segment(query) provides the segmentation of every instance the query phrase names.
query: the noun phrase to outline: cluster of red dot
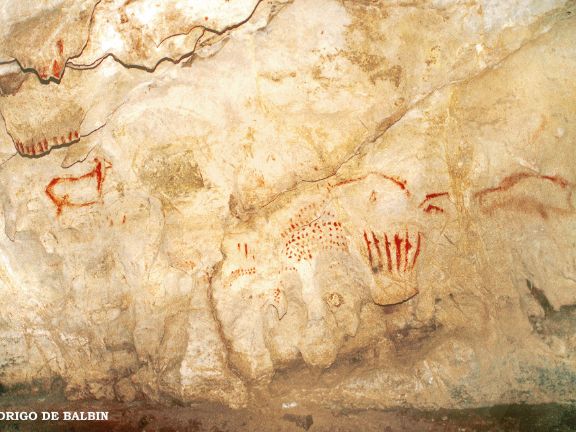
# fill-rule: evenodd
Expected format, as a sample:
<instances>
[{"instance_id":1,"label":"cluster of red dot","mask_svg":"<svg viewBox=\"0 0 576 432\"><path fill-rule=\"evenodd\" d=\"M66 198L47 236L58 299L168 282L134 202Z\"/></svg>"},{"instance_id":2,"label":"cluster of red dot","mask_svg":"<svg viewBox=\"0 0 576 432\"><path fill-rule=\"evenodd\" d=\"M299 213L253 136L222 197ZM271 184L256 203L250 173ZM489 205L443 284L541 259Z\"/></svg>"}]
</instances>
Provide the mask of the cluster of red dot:
<instances>
[{"instance_id":1,"label":"cluster of red dot","mask_svg":"<svg viewBox=\"0 0 576 432\"><path fill-rule=\"evenodd\" d=\"M310 213L316 206L313 203L300 210L293 220L291 219L288 228L280 235L285 239L284 250L284 254L288 259L298 261L312 259L317 252L323 250L335 250L348 251L348 245L346 239L343 234L343 230L341 222L335 220L335 215L329 212L325 212L321 217L315 218L309 218L309 221L303 222L303 216Z\"/></svg>"},{"instance_id":2,"label":"cluster of red dot","mask_svg":"<svg viewBox=\"0 0 576 432\"><path fill-rule=\"evenodd\" d=\"M230 287L233 282L241 276L252 275L256 273L256 269L255 267L252 267L248 268L240 268L233 271L230 274L225 285L227 286L225 287Z\"/></svg>"},{"instance_id":3,"label":"cluster of red dot","mask_svg":"<svg viewBox=\"0 0 576 432\"><path fill-rule=\"evenodd\" d=\"M279 303L280 299L280 296L281 292L279 288L275 288L274 291L274 301L275 303Z\"/></svg>"}]
</instances>

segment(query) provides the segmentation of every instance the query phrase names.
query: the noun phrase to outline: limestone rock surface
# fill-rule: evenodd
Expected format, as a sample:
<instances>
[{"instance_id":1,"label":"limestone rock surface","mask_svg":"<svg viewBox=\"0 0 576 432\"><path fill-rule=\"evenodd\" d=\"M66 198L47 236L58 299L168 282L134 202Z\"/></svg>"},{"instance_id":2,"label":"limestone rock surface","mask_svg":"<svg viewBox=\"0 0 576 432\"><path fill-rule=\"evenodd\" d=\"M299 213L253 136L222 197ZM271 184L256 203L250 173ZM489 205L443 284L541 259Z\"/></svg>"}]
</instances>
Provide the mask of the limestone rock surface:
<instances>
[{"instance_id":1,"label":"limestone rock surface","mask_svg":"<svg viewBox=\"0 0 576 432\"><path fill-rule=\"evenodd\" d=\"M264 400L345 408L462 408L508 403L574 402L576 393L576 4L570 0L459 1L455 0L309 0L31 1L5 2L0 9L0 233L0 381L7 389L45 389L62 382L66 398L191 403L206 400L240 408Z\"/></svg>"}]
</instances>

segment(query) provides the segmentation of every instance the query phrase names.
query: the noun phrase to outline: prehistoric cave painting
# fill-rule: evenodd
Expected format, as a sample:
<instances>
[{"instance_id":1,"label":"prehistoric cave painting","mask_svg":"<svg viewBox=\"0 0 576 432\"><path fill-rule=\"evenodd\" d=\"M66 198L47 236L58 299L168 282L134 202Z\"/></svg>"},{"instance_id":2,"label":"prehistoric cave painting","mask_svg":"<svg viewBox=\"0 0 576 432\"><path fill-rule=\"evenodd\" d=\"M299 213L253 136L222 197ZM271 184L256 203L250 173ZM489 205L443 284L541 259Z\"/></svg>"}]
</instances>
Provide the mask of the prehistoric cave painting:
<instances>
[{"instance_id":1,"label":"prehistoric cave painting","mask_svg":"<svg viewBox=\"0 0 576 432\"><path fill-rule=\"evenodd\" d=\"M258 222L263 228L257 233L250 228L227 236L222 246L225 259L214 285L214 297L224 333L235 354L230 358L247 377L267 376L277 365L288 364L301 358L309 365L327 367L333 364L345 341L357 333L363 306L371 302L382 305L402 303L418 294L416 274L424 251L427 225L421 221L440 216L445 212L444 200L449 199L448 193L430 193L424 199L414 196L405 179L383 173L373 172L365 175L325 183L313 194L295 198L288 206L280 208Z\"/></svg>"},{"instance_id":2,"label":"prehistoric cave painting","mask_svg":"<svg viewBox=\"0 0 576 432\"><path fill-rule=\"evenodd\" d=\"M398 176L377 172L372 172L364 176L341 180L328 186L331 195L340 202L352 220L358 220L363 222L349 224L348 230L353 233L354 242L371 273L374 280L370 290L373 302L382 305L398 304L409 299L418 293L417 280L417 265L424 249L426 234L426 219L445 212L445 201L450 199L448 192L437 192L429 193L418 203L415 195L410 191L407 181Z\"/></svg>"},{"instance_id":3,"label":"prehistoric cave painting","mask_svg":"<svg viewBox=\"0 0 576 432\"><path fill-rule=\"evenodd\" d=\"M62 59L64 52L64 43L62 39L58 39L55 44L56 48L59 58L56 58L49 62L49 66L45 65L39 66L37 71L39 76L42 80L46 80L50 77L54 77L56 80L60 79L62 73L65 65L64 61Z\"/></svg>"},{"instance_id":4,"label":"prehistoric cave painting","mask_svg":"<svg viewBox=\"0 0 576 432\"><path fill-rule=\"evenodd\" d=\"M85 207L93 205L101 201L102 197L102 188L106 173L106 170L113 166L105 160L94 158L95 167L89 172L79 177L54 177L48 184L45 189L46 194L56 207L57 215L60 215L65 207L74 208Z\"/></svg>"},{"instance_id":5,"label":"prehistoric cave painting","mask_svg":"<svg viewBox=\"0 0 576 432\"><path fill-rule=\"evenodd\" d=\"M112 56L124 64L135 65L150 71L154 70L160 62L168 60L176 62L190 57L197 47L209 38L239 26L251 16L260 2L256 0L221 0L199 1L183 7L179 0L164 0L153 4L143 1L126 1L121 4L112 2L108 4L100 3L93 14L90 36L81 54L68 62L68 67L95 67L105 57Z\"/></svg>"},{"instance_id":6,"label":"prehistoric cave painting","mask_svg":"<svg viewBox=\"0 0 576 432\"><path fill-rule=\"evenodd\" d=\"M415 196L404 179L384 173L372 172L365 175L325 182L311 195L297 196L285 207L281 207L257 222L262 228L257 233L247 226L240 232L227 235L221 247L225 257L221 270L214 281L214 298L224 333L234 353L231 359L241 372L251 378L267 376L275 367L302 359L309 365L327 367L333 364L345 341L356 334L364 305L373 302L380 305L399 304L418 294L417 273L425 248L428 222L447 213L448 192L434 192L423 197Z\"/></svg>"},{"instance_id":7,"label":"prehistoric cave painting","mask_svg":"<svg viewBox=\"0 0 576 432\"><path fill-rule=\"evenodd\" d=\"M282 318L286 310L286 303L282 287L277 278L278 271L277 260L270 257L270 242L264 241L260 234L247 230L233 233L229 233L222 243L221 248L225 258L219 271L213 279L213 295L216 313L221 323L223 333L231 349L231 361L244 376L258 380L272 373L272 365L265 343L264 326L263 321L267 314L272 312L274 316Z\"/></svg>"},{"instance_id":8,"label":"prehistoric cave painting","mask_svg":"<svg viewBox=\"0 0 576 432\"><path fill-rule=\"evenodd\" d=\"M424 238L421 227L410 224L393 226L387 231L378 232L372 229L363 231L362 238L365 245L364 253L375 280L376 284L371 290L372 299L376 304L386 305L400 303L409 299L418 293L415 270L423 246Z\"/></svg>"},{"instance_id":9,"label":"prehistoric cave painting","mask_svg":"<svg viewBox=\"0 0 576 432\"><path fill-rule=\"evenodd\" d=\"M24 78L10 77L9 97L0 99L0 115L18 153L24 156L39 157L48 153L52 147L73 144L104 125L111 115L125 100L127 93L143 82L150 80L149 72L154 70L160 62L169 61L176 63L192 56L196 49L242 24L251 17L260 1L252 0L199 2L191 7L182 9L179 0L168 0L152 6L148 2L128 1L119 8L117 2L83 1L62 0L60 6L38 5L32 1L15 7L9 3L3 12L6 28L0 30L0 58L13 58L12 65Z\"/></svg>"},{"instance_id":10,"label":"prehistoric cave painting","mask_svg":"<svg viewBox=\"0 0 576 432\"><path fill-rule=\"evenodd\" d=\"M197 2L191 7L182 8L178 0L166 0L154 5L144 1L104 2L97 0L76 1L72 0L60 0L57 5L36 4L39 2L16 2L18 6L7 5L2 11L6 30L0 29L0 55L4 58L12 58L26 72L34 72L43 83L60 82L66 68L91 68L100 64L105 57L112 56L124 64L135 65L151 71L162 61L169 60L176 62L190 57L200 43L238 26L251 17L260 1L254 0L216 0Z\"/></svg>"},{"instance_id":11,"label":"prehistoric cave painting","mask_svg":"<svg viewBox=\"0 0 576 432\"><path fill-rule=\"evenodd\" d=\"M86 115L86 110L81 106L82 102L78 99L64 93L60 84L56 90L32 80L27 80L15 95L10 96L11 100L6 99L0 100L0 112L5 124L6 129L11 138L16 149L21 156L39 157L49 153L52 148L75 143L81 139L80 131L82 123ZM61 94L62 98L58 98Z\"/></svg>"},{"instance_id":12,"label":"prehistoric cave painting","mask_svg":"<svg viewBox=\"0 0 576 432\"><path fill-rule=\"evenodd\" d=\"M407 181L397 176L388 175L383 173L377 172L371 172L367 174L359 177L341 180L334 184L333 185L329 183L327 187L329 191L332 189L347 185L365 180L370 176L376 176L382 179L389 181L397 186L406 196L410 197L411 194L407 187ZM371 194L371 200L376 199L376 194Z\"/></svg>"},{"instance_id":13,"label":"prehistoric cave painting","mask_svg":"<svg viewBox=\"0 0 576 432\"><path fill-rule=\"evenodd\" d=\"M433 204L429 202L441 197L449 198L449 192L436 192L427 194L418 207L422 209L426 213L444 213L444 208L440 207L439 204Z\"/></svg>"},{"instance_id":14,"label":"prehistoric cave painting","mask_svg":"<svg viewBox=\"0 0 576 432\"><path fill-rule=\"evenodd\" d=\"M342 229L342 223L338 221L333 212L324 209L318 216L318 212L322 204L311 203L302 208L290 219L288 228L281 232L281 237L285 240L284 245L283 253L286 259L293 263L297 263L303 260L311 260L318 251L325 250L339 250L344 252L348 252L348 245Z\"/></svg>"},{"instance_id":15,"label":"prehistoric cave painting","mask_svg":"<svg viewBox=\"0 0 576 432\"><path fill-rule=\"evenodd\" d=\"M245 259L249 259L249 255L254 261L255 257L252 253L253 252L250 248L248 243L242 243L238 242L237 245L237 251L241 254L243 254Z\"/></svg>"},{"instance_id":16,"label":"prehistoric cave painting","mask_svg":"<svg viewBox=\"0 0 576 432\"><path fill-rule=\"evenodd\" d=\"M389 175L378 172L371 172L367 174L359 177L341 180L334 184L328 184L327 189L329 192L337 188L365 181L371 176L390 182L390 184L395 185L403 194L407 199L412 199L414 196L409 189L407 180L395 175ZM444 213L444 208L437 202L430 202L441 198L450 199L449 192L443 191L439 192L428 193L418 206L425 213ZM379 199L376 190L372 190L369 199L370 202L374 203ZM387 199L385 195L383 199Z\"/></svg>"},{"instance_id":17,"label":"prehistoric cave painting","mask_svg":"<svg viewBox=\"0 0 576 432\"><path fill-rule=\"evenodd\" d=\"M12 57L26 73L34 72L42 82L47 83L54 81L58 82L62 76L67 60L81 52L88 33L93 9L99 1L95 0L76 1L72 0L62 0L56 3L49 4L45 2L19 2L7 3L3 11L4 26L8 31L0 31L0 45L3 57Z\"/></svg>"},{"instance_id":18,"label":"prehistoric cave painting","mask_svg":"<svg viewBox=\"0 0 576 432\"><path fill-rule=\"evenodd\" d=\"M517 211L526 214L534 214L546 219L552 214L565 215L573 213L575 209L573 201L574 185L562 177L537 174L533 173L519 172L505 177L497 186L480 190L473 195L482 212L486 214L492 215L499 210Z\"/></svg>"},{"instance_id":19,"label":"prehistoric cave painting","mask_svg":"<svg viewBox=\"0 0 576 432\"><path fill-rule=\"evenodd\" d=\"M520 171L504 176L489 187L478 190L473 195L474 209L482 219L486 231L490 230L486 240L487 248L494 248L492 238L499 239L497 257L502 253L510 254L518 264L514 278L517 288L522 292L531 294L529 304L534 305L534 291L529 287L537 286L541 295L556 310L576 303L576 292L573 274L576 274L575 255L564 251L572 251L575 239L573 225L576 214L574 195L574 183L556 174L540 174L532 172ZM529 290L525 291L527 281Z\"/></svg>"},{"instance_id":20,"label":"prehistoric cave painting","mask_svg":"<svg viewBox=\"0 0 576 432\"><path fill-rule=\"evenodd\" d=\"M37 141L32 139L25 143L17 140L15 142L15 146L17 150L21 155L34 156L40 156L48 152L53 147L61 145L71 144L78 140L79 140L79 130L70 131L66 134L49 138L43 137Z\"/></svg>"},{"instance_id":21,"label":"prehistoric cave painting","mask_svg":"<svg viewBox=\"0 0 576 432\"><path fill-rule=\"evenodd\" d=\"M134 69L127 70L110 59L99 68L81 71L75 70L68 70L65 77L57 85L43 83L36 79L26 79L14 94L0 99L0 115L17 151L23 156L38 157L48 154L52 148L76 143L104 125L112 114L125 102L127 93L145 78L145 72Z\"/></svg>"},{"instance_id":22,"label":"prehistoric cave painting","mask_svg":"<svg viewBox=\"0 0 576 432\"><path fill-rule=\"evenodd\" d=\"M362 276L358 258L351 253L350 233L340 215L340 210L335 206L330 197L322 193L314 197L308 197L307 201L299 203L294 213L288 212L279 218L280 225L286 227L280 233L281 255L284 265L280 276L281 285L286 293L288 311L277 316L289 315L288 322L281 321L271 326L276 336L283 335L293 344L289 347L281 347L278 341L271 343L272 351L289 355L299 352L306 363L318 367L329 367L334 361L346 337L354 336L357 330L361 305L368 301L367 279Z\"/></svg>"},{"instance_id":23,"label":"prehistoric cave painting","mask_svg":"<svg viewBox=\"0 0 576 432\"><path fill-rule=\"evenodd\" d=\"M249 241L236 242L236 249L229 252L231 260L232 261L238 264L238 266L228 272L223 281L223 286L227 289L231 287L234 282L240 278L246 276L251 276L256 274L255 259L254 251L249 244Z\"/></svg>"},{"instance_id":24,"label":"prehistoric cave painting","mask_svg":"<svg viewBox=\"0 0 576 432\"><path fill-rule=\"evenodd\" d=\"M408 227L402 231L390 232L390 236L385 232L379 235L375 234L372 230L368 233L364 230L363 237L366 247L367 254L371 269L375 273L382 271L386 271L392 276L412 271L415 267L420 251L422 238L422 234L416 230L412 233L412 244Z\"/></svg>"},{"instance_id":25,"label":"prehistoric cave painting","mask_svg":"<svg viewBox=\"0 0 576 432\"><path fill-rule=\"evenodd\" d=\"M241 285L248 285L253 282L255 282L255 278L266 277L257 270L258 265L257 254L253 242L247 241L236 242L236 249L230 256L232 262L236 264L232 269L224 272L222 285L225 290L232 295L237 288L241 289ZM261 300L262 307L269 304L275 308L280 318L282 317L286 310L286 301L284 297L284 292L276 282L272 281L271 286L261 291L257 297ZM248 300L254 300L253 296L249 294Z\"/></svg>"},{"instance_id":26,"label":"prehistoric cave painting","mask_svg":"<svg viewBox=\"0 0 576 432\"><path fill-rule=\"evenodd\" d=\"M244 267L242 268L238 268L230 272L230 273L226 278L224 283L224 287L229 289L231 285L239 278L243 276L248 276L253 275L257 272L255 267Z\"/></svg>"}]
</instances>

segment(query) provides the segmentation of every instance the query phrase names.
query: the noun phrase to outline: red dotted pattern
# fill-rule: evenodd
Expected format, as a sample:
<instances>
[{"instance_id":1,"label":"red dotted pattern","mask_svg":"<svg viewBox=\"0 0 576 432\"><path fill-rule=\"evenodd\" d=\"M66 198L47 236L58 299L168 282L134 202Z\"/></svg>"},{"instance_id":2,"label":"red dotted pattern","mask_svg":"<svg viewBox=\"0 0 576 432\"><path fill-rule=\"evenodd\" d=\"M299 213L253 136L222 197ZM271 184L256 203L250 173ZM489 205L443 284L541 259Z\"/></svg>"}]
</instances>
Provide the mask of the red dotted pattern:
<instances>
[{"instance_id":1,"label":"red dotted pattern","mask_svg":"<svg viewBox=\"0 0 576 432\"><path fill-rule=\"evenodd\" d=\"M254 267L251 267L247 268L240 268L235 270L231 272L226 281L225 285L227 288L230 287L233 282L239 278L243 276L245 276L252 275L256 273L256 268Z\"/></svg>"},{"instance_id":2,"label":"red dotted pattern","mask_svg":"<svg viewBox=\"0 0 576 432\"><path fill-rule=\"evenodd\" d=\"M280 302L281 290L279 288L275 288L274 291L274 295L273 299L276 304L278 304Z\"/></svg>"},{"instance_id":3,"label":"red dotted pattern","mask_svg":"<svg viewBox=\"0 0 576 432\"><path fill-rule=\"evenodd\" d=\"M313 259L318 252L324 250L338 250L348 252L348 244L341 224L331 212L325 212L319 217L312 217L318 205L310 204L299 211L295 218L290 220L289 227L280 235L285 239L284 248L284 253L287 258L296 262ZM305 221L307 215L309 221Z\"/></svg>"}]
</instances>

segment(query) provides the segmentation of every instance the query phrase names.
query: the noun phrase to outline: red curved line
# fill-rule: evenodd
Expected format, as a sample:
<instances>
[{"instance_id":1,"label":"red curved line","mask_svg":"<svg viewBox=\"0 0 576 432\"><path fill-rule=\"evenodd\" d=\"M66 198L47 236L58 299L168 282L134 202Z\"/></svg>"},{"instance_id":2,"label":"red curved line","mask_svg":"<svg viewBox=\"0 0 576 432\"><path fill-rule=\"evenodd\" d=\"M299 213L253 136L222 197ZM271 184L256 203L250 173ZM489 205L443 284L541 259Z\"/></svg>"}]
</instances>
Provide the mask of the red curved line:
<instances>
[{"instance_id":1,"label":"red curved line","mask_svg":"<svg viewBox=\"0 0 576 432\"><path fill-rule=\"evenodd\" d=\"M363 176L355 178L346 179L339 182L331 186L333 188L342 186L356 182L364 180L370 175L376 175L380 177L390 181L400 188L408 196L410 196L410 192L407 187L407 181L398 177L392 176L377 172L370 172Z\"/></svg>"},{"instance_id":2,"label":"red curved line","mask_svg":"<svg viewBox=\"0 0 576 432\"><path fill-rule=\"evenodd\" d=\"M560 186L560 187L564 189L572 184L562 177L536 174L530 173L515 173L503 179L498 186L484 189L475 193L474 197L482 203L483 196L494 192L503 192L511 188L520 182L529 178L535 178L549 181Z\"/></svg>"},{"instance_id":3,"label":"red curved line","mask_svg":"<svg viewBox=\"0 0 576 432\"><path fill-rule=\"evenodd\" d=\"M424 200L420 203L418 207L420 208L428 201L435 198L445 196L449 196L449 193L447 192L437 192L435 193L431 193L426 195ZM433 206L431 207L435 207L437 206ZM430 207L429 205L428 208Z\"/></svg>"}]
</instances>

